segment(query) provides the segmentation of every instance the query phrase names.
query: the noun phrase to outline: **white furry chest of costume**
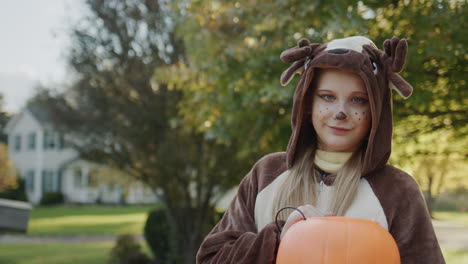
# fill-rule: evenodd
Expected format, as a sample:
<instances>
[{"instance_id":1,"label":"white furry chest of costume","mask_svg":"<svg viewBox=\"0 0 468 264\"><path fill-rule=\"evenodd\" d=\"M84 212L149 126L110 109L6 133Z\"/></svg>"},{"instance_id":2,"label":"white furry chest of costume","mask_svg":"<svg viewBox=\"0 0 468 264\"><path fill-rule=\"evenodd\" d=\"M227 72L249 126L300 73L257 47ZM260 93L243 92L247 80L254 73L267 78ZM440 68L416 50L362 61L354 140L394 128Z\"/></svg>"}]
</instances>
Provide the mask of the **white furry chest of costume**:
<instances>
[{"instance_id":1,"label":"white furry chest of costume","mask_svg":"<svg viewBox=\"0 0 468 264\"><path fill-rule=\"evenodd\" d=\"M388 230L388 225L384 211L378 199L366 179L361 179L358 189L358 191L354 201L344 216L366 219L378 222L382 227ZM280 175L271 183L262 190L257 196L255 206L255 221L258 231L262 230L266 225L274 221L272 218L273 203L276 193L290 172L288 169ZM316 207L323 212L327 212L334 188L333 186L321 185L322 186L317 186L319 195Z\"/></svg>"}]
</instances>

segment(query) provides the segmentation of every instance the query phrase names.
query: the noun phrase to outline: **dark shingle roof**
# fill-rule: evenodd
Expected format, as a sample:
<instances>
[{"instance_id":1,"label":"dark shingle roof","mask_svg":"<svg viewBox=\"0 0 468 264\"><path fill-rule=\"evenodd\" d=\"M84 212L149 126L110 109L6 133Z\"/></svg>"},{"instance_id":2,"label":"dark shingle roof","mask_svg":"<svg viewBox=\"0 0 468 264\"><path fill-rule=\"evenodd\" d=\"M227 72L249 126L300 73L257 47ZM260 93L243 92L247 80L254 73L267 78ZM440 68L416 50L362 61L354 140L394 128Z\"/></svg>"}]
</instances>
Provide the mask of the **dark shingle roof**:
<instances>
[{"instance_id":1,"label":"dark shingle roof","mask_svg":"<svg viewBox=\"0 0 468 264\"><path fill-rule=\"evenodd\" d=\"M51 119L47 110L40 106L36 104L30 104L26 107L29 111L42 125L49 124L51 123Z\"/></svg>"}]
</instances>

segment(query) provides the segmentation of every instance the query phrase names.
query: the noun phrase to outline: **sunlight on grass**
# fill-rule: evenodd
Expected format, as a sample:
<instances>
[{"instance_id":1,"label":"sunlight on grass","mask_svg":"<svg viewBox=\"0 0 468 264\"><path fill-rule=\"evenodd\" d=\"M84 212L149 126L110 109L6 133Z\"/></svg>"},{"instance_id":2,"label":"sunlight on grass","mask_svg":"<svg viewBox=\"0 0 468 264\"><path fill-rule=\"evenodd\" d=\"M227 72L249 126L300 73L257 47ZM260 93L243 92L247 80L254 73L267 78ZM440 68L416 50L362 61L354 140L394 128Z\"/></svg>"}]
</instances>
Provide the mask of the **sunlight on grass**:
<instances>
[{"instance_id":1,"label":"sunlight on grass","mask_svg":"<svg viewBox=\"0 0 468 264\"><path fill-rule=\"evenodd\" d=\"M28 234L35 235L76 235L91 234L95 235L102 234L141 234L147 215L146 213L138 213L140 214L120 215L108 216L104 215L100 216L69 216L49 218L45 218L37 220L33 220L30 222Z\"/></svg>"},{"instance_id":2,"label":"sunlight on grass","mask_svg":"<svg viewBox=\"0 0 468 264\"><path fill-rule=\"evenodd\" d=\"M436 220L448 221L450 222L459 223L463 225L468 227L468 212L457 212L441 211L437 211L433 213Z\"/></svg>"},{"instance_id":3,"label":"sunlight on grass","mask_svg":"<svg viewBox=\"0 0 468 264\"><path fill-rule=\"evenodd\" d=\"M468 264L468 250L450 250L442 249L443 254L446 262L448 264Z\"/></svg>"},{"instance_id":4,"label":"sunlight on grass","mask_svg":"<svg viewBox=\"0 0 468 264\"><path fill-rule=\"evenodd\" d=\"M88 207L68 207L46 208L34 208L31 219L29 223L28 232L29 235L112 235L127 234L142 234L148 212L154 208L154 206L126 207L98 207L94 206Z\"/></svg>"},{"instance_id":5,"label":"sunlight on grass","mask_svg":"<svg viewBox=\"0 0 468 264\"><path fill-rule=\"evenodd\" d=\"M68 264L77 263L98 264L106 263L110 250L113 246L113 243L106 242L108 243L95 243L73 244L56 244L52 243L46 244L3 244L0 248L0 263L23 264Z\"/></svg>"}]
</instances>

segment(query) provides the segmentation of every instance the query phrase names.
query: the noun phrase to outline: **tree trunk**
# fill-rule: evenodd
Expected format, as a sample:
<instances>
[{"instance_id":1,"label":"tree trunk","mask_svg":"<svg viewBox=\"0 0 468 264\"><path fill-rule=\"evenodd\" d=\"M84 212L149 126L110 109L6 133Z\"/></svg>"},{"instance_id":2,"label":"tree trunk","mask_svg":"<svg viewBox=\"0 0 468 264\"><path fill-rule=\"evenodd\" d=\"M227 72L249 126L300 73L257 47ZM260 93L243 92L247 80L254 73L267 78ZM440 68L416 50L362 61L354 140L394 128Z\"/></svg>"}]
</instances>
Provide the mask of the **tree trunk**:
<instances>
[{"instance_id":1,"label":"tree trunk","mask_svg":"<svg viewBox=\"0 0 468 264\"><path fill-rule=\"evenodd\" d=\"M430 216L433 218L433 205L434 199L432 191L432 186L434 181L433 177L428 177L428 184L426 193L426 202Z\"/></svg>"}]
</instances>

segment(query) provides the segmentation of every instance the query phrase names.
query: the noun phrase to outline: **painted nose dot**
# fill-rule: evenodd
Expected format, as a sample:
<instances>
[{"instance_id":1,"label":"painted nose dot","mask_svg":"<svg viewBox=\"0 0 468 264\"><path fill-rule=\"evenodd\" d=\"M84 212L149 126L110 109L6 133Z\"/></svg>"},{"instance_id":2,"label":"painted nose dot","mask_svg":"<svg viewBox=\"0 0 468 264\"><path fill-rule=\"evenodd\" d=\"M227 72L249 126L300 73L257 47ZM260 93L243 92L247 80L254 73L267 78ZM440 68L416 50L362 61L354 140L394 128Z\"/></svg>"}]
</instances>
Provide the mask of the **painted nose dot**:
<instances>
[{"instance_id":1,"label":"painted nose dot","mask_svg":"<svg viewBox=\"0 0 468 264\"><path fill-rule=\"evenodd\" d=\"M347 49L335 49L327 51L328 53L335 54L346 54L350 51Z\"/></svg>"}]
</instances>

